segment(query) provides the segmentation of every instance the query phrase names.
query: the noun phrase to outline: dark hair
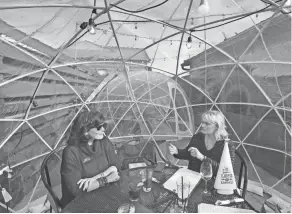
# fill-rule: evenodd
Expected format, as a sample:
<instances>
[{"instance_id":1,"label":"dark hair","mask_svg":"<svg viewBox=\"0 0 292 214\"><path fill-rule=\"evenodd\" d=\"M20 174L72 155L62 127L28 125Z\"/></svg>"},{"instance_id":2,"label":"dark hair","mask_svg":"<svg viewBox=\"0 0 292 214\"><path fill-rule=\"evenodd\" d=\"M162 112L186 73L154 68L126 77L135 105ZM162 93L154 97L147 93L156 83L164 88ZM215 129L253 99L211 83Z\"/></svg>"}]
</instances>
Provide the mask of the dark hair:
<instances>
[{"instance_id":1,"label":"dark hair","mask_svg":"<svg viewBox=\"0 0 292 214\"><path fill-rule=\"evenodd\" d=\"M81 143L85 143L89 141L85 134L87 132L92 128L101 126L102 124L106 129L105 119L103 115L98 111L85 111L80 113L79 114L75 119L72 126L70 136L68 142L68 144L73 145L77 145Z\"/></svg>"}]
</instances>

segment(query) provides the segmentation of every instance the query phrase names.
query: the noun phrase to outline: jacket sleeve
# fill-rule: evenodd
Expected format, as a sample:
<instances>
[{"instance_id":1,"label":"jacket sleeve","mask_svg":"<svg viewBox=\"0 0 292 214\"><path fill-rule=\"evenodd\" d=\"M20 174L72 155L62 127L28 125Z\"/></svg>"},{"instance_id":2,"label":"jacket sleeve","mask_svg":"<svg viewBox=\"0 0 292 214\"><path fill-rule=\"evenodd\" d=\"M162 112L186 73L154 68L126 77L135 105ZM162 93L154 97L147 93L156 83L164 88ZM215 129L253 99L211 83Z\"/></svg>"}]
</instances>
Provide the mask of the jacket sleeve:
<instances>
[{"instance_id":1,"label":"jacket sleeve","mask_svg":"<svg viewBox=\"0 0 292 214\"><path fill-rule=\"evenodd\" d=\"M215 160L206 156L206 160L210 162L212 166L213 170L213 175L217 175L217 170L218 172L220 162L224 147L224 142L220 153L218 153L218 156L217 160ZM233 168L234 170L235 162L235 146L233 142L231 140L228 145L229 149L230 156Z\"/></svg>"},{"instance_id":2,"label":"jacket sleeve","mask_svg":"<svg viewBox=\"0 0 292 214\"><path fill-rule=\"evenodd\" d=\"M61 175L63 178L66 186L70 193L74 196L78 195L83 190L78 187L77 183L82 177L82 170L81 172L82 167L77 154L78 151L71 147L72 146L68 146L63 150L61 169Z\"/></svg>"},{"instance_id":3,"label":"jacket sleeve","mask_svg":"<svg viewBox=\"0 0 292 214\"><path fill-rule=\"evenodd\" d=\"M107 146L105 146L108 159L110 167L111 166L116 166L119 172L121 169L121 162L119 158L118 157L118 156L115 151L113 143L107 138L106 143L105 141L106 145Z\"/></svg>"},{"instance_id":4,"label":"jacket sleeve","mask_svg":"<svg viewBox=\"0 0 292 214\"><path fill-rule=\"evenodd\" d=\"M196 140L196 135L194 135L191 140L189 144L188 144L186 148L182 149L178 149L178 154L173 155L174 157L178 159L191 160L192 158L192 156L191 156L189 151L187 150L191 147L192 147Z\"/></svg>"}]
</instances>

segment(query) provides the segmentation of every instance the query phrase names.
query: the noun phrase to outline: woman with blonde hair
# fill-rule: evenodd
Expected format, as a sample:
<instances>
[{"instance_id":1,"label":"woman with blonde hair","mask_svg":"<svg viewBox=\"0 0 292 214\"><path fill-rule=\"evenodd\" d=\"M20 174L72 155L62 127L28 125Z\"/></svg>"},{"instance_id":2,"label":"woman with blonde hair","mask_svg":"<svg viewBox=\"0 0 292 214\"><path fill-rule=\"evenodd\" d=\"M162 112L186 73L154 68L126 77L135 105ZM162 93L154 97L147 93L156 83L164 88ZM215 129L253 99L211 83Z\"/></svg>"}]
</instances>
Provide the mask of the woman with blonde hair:
<instances>
[{"instance_id":1,"label":"woman with blonde hair","mask_svg":"<svg viewBox=\"0 0 292 214\"><path fill-rule=\"evenodd\" d=\"M201 128L200 132L194 135L188 145L185 149L177 149L174 145L170 144L169 148L170 152L175 158L187 160L189 161L188 168L195 171L200 172L200 166L203 160L208 161L212 164L214 176L216 176L221 158L224 146L224 139L228 138L228 134L226 130L225 119L222 113L218 111L210 110L202 114ZM230 156L234 166L235 149L234 145L230 140L229 146Z\"/></svg>"}]
</instances>

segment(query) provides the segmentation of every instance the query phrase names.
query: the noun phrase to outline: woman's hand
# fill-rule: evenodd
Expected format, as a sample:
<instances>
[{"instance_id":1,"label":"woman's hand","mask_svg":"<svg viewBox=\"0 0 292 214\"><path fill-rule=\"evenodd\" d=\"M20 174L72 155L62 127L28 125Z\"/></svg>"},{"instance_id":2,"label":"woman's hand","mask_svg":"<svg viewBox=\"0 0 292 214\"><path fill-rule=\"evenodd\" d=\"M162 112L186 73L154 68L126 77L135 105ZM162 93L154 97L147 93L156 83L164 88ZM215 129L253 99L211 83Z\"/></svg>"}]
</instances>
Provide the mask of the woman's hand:
<instances>
[{"instance_id":1,"label":"woman's hand","mask_svg":"<svg viewBox=\"0 0 292 214\"><path fill-rule=\"evenodd\" d=\"M93 177L89 178L80 179L77 183L78 186L79 184L79 188L80 190L83 186L83 191L88 190L86 191L90 191L88 189L91 185L93 183L99 178L104 177L106 177L108 183L113 182L114 182L120 179L116 166L112 166L110 167L102 173L99 174ZM96 187L97 188L100 186ZM95 184L94 186L96 186Z\"/></svg>"},{"instance_id":2,"label":"woman's hand","mask_svg":"<svg viewBox=\"0 0 292 214\"><path fill-rule=\"evenodd\" d=\"M193 147L191 147L187 150L190 152L191 156L192 156L202 161L203 160L205 156L201 153L200 152L197 148Z\"/></svg>"},{"instance_id":3,"label":"woman's hand","mask_svg":"<svg viewBox=\"0 0 292 214\"><path fill-rule=\"evenodd\" d=\"M79 189L82 188L83 185L83 191L87 190L90 185L93 181L96 181L96 179L97 178L94 177L90 178L81 179L77 182L77 186L79 183Z\"/></svg>"},{"instance_id":4,"label":"woman's hand","mask_svg":"<svg viewBox=\"0 0 292 214\"><path fill-rule=\"evenodd\" d=\"M113 172L106 177L108 183L115 182L119 180L120 178L119 173L116 171Z\"/></svg>"},{"instance_id":5,"label":"woman's hand","mask_svg":"<svg viewBox=\"0 0 292 214\"><path fill-rule=\"evenodd\" d=\"M178 154L178 150L174 145L170 144L169 146L169 150L171 155Z\"/></svg>"}]
</instances>

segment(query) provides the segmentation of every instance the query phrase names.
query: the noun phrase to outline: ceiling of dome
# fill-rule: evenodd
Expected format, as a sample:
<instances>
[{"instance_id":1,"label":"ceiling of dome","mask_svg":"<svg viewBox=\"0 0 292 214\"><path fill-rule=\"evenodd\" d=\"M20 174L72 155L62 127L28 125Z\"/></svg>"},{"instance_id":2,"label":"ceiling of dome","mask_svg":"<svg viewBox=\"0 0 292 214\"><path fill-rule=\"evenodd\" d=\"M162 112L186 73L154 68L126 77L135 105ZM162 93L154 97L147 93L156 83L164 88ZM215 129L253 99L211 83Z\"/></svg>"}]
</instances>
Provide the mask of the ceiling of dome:
<instances>
[{"instance_id":1,"label":"ceiling of dome","mask_svg":"<svg viewBox=\"0 0 292 214\"><path fill-rule=\"evenodd\" d=\"M168 0L164 1L158 0L152 0L138 1L134 0L120 1L115 1L111 0L107 1L108 5L117 4L120 8L112 7L110 13L111 18L117 39L124 59L126 60L133 56L127 52L127 48L132 47L140 51L154 42L169 36L161 42L146 49L147 54L151 61L152 66L165 70L172 73L176 72L177 57L181 39L183 40L179 58L179 65L185 60L211 47L210 45L215 45L243 31L273 15L275 8L270 7L265 10L227 24L225 23L236 19L235 18L207 26L208 30L204 31L203 23L208 23L231 17L241 18L245 13L252 12L265 8L267 4L259 0L209 0L209 11L206 16L198 11L200 0L193 0L190 8L191 0ZM80 28L81 23L88 22L92 11L91 7L95 4L97 8L97 15L105 8L104 1L85 0L64 0L60 1L54 0L47 1L39 0L21 0L9 1L5 0L0 2L0 8L1 10L0 19L14 28L23 32L28 35L19 35L15 40L24 44L32 38L36 39L55 49L59 49L63 45L71 39ZM111 47L118 47L110 25L107 13L101 15L95 20L96 28L96 33L93 35L87 33L76 42L78 44L70 46L70 51L81 48L83 52L78 56L83 57L85 44L93 43L90 47L94 46L100 49L104 48L108 51ZM196 26L203 26L197 27L195 32L192 32L192 47L188 49L186 45L189 32L182 38L182 34L177 32L183 29L186 23L186 29ZM152 9L137 13L130 13L126 11L134 11L141 10L152 7ZM9 35L13 29L7 28L1 32ZM204 40L210 43L206 47L202 44ZM190 9L187 22L185 23L189 7ZM110 60L111 56L105 54ZM97 59L94 56L91 60ZM217 26L224 23L226 25ZM166 23L164 26L162 21ZM112 59L116 59L113 55ZM179 68L178 72L182 72Z\"/></svg>"},{"instance_id":2,"label":"ceiling of dome","mask_svg":"<svg viewBox=\"0 0 292 214\"><path fill-rule=\"evenodd\" d=\"M290 197L291 195L291 142L291 14L283 14L290 11L288 0L283 10L274 6L285 2L278 0L205 0L209 6L199 7L201 0L21 0L0 0L0 160L10 160L17 175L13 179L13 198L12 208L18 210L31 203L30 193L36 199L45 192L39 183L39 170L42 159L49 151L66 142L66 136L74 118L80 111L90 107L100 110L111 122L110 140L122 141L133 136L150 140L190 138L200 127L201 114L208 109L216 109L224 113L231 138L237 143L237 148L245 157L248 162L250 179L273 188ZM87 28L90 17L94 18L95 28ZM110 13L105 13L105 1L110 8ZM182 65L188 65L191 70L183 70ZM205 8L209 9L208 14L201 13ZM270 157L274 157L278 160L275 164ZM96 13L91 14L96 7Z\"/></svg>"}]
</instances>

